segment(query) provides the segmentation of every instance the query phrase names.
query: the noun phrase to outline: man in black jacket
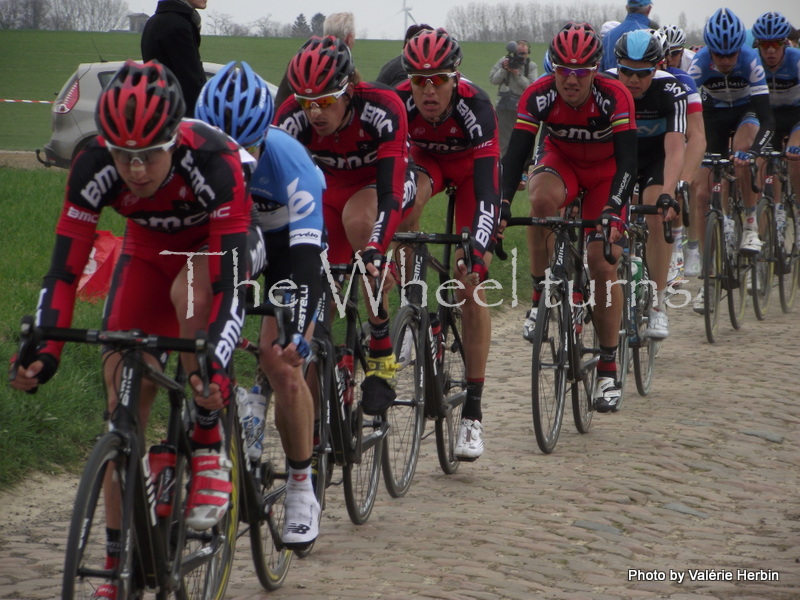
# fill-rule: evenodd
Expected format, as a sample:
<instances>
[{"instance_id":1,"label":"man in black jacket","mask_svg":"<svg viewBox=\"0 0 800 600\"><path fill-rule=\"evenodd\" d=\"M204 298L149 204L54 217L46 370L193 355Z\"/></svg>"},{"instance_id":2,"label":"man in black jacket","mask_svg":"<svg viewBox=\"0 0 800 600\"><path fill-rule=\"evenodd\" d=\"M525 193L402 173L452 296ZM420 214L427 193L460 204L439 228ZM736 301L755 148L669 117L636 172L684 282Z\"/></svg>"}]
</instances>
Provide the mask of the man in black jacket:
<instances>
[{"instance_id":1,"label":"man in black jacket","mask_svg":"<svg viewBox=\"0 0 800 600\"><path fill-rule=\"evenodd\" d=\"M180 83L187 108L187 114L194 114L194 106L206 79L199 51L200 41L200 16L196 9L206 9L207 0L159 0L155 14L149 18L142 33L141 44L142 57L144 61L158 60L172 71Z\"/></svg>"}]
</instances>

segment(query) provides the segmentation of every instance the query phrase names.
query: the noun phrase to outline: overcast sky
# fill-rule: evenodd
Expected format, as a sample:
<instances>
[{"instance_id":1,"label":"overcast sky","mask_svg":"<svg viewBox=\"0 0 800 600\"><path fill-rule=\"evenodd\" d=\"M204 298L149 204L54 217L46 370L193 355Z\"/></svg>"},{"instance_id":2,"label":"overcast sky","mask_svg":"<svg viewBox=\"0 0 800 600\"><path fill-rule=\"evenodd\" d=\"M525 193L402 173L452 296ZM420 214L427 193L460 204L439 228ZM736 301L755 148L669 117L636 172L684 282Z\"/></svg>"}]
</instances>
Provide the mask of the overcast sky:
<instances>
[{"instance_id":1,"label":"overcast sky","mask_svg":"<svg viewBox=\"0 0 800 600\"><path fill-rule=\"evenodd\" d=\"M288 2L257 0L208 0L208 8L204 12L209 14L220 13L231 15L235 23L246 24L266 16L279 23L292 23L300 13L304 14L308 20L317 13L327 14L340 11L354 12L358 37L377 39L402 39L405 28L405 17L402 11L404 0L296 0ZM685 12L689 24L702 25L715 10L723 5L720 0L655 0L652 15L662 24L677 23L680 12ZM749 28L758 16L769 9L783 12L794 25L800 27L800 2L796 0L769 0L764 3L751 0L721 0L742 19ZM406 5L416 20L436 27L445 25L447 12L453 7L479 0L405 0ZM127 0L131 12L144 12L150 14L155 10L157 0ZM615 0L603 0L602 4L613 3ZM619 0L621 7L627 0ZM528 4L527 0L522 0L522 5ZM496 2L483 0L492 5Z\"/></svg>"}]
</instances>

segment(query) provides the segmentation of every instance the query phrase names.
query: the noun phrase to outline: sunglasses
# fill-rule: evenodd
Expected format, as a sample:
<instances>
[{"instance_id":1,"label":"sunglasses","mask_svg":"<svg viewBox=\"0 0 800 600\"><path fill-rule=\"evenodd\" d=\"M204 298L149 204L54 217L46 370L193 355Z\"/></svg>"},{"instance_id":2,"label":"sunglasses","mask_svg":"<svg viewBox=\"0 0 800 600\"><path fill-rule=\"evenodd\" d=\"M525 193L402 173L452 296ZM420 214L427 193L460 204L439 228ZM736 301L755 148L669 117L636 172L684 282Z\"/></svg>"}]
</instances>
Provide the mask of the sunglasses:
<instances>
[{"instance_id":1,"label":"sunglasses","mask_svg":"<svg viewBox=\"0 0 800 600\"><path fill-rule=\"evenodd\" d=\"M669 55L674 57L680 54L684 51L684 48L680 47L680 48L669 49Z\"/></svg>"},{"instance_id":2,"label":"sunglasses","mask_svg":"<svg viewBox=\"0 0 800 600\"><path fill-rule=\"evenodd\" d=\"M714 58L723 59L728 59L736 57L739 53L739 51L734 52L725 54L720 53L712 52L711 53Z\"/></svg>"},{"instance_id":3,"label":"sunglasses","mask_svg":"<svg viewBox=\"0 0 800 600\"><path fill-rule=\"evenodd\" d=\"M779 49L785 45L785 40L781 39L782 40L760 40L756 43L760 49Z\"/></svg>"},{"instance_id":4,"label":"sunglasses","mask_svg":"<svg viewBox=\"0 0 800 600\"><path fill-rule=\"evenodd\" d=\"M563 77L567 78L572 75L574 75L578 78L583 78L588 76L598 68L596 65L592 67L573 68L561 65L553 65L554 71L557 74Z\"/></svg>"},{"instance_id":5,"label":"sunglasses","mask_svg":"<svg viewBox=\"0 0 800 600\"><path fill-rule=\"evenodd\" d=\"M148 165L159 157L160 153L170 151L176 144L176 136L173 136L170 140L162 144L139 149L128 149L110 144L106 141L106 145L115 161L120 164L128 166L137 161L144 165Z\"/></svg>"},{"instance_id":6,"label":"sunglasses","mask_svg":"<svg viewBox=\"0 0 800 600\"><path fill-rule=\"evenodd\" d=\"M636 68L618 65L618 69L619 73L628 77L633 77L631 76L636 75L641 78L652 76L655 71L657 67L650 67Z\"/></svg>"},{"instance_id":7,"label":"sunglasses","mask_svg":"<svg viewBox=\"0 0 800 600\"><path fill-rule=\"evenodd\" d=\"M348 83L342 89L336 92L315 97L308 97L295 94L295 98L302 109L310 109L315 108L324 109L334 104L338 98L345 94Z\"/></svg>"},{"instance_id":8,"label":"sunglasses","mask_svg":"<svg viewBox=\"0 0 800 600\"><path fill-rule=\"evenodd\" d=\"M408 75L408 78L413 86L425 87L429 83L436 87L442 86L452 78L456 78L458 74L455 72L441 72L443 73L425 74L412 74Z\"/></svg>"}]
</instances>

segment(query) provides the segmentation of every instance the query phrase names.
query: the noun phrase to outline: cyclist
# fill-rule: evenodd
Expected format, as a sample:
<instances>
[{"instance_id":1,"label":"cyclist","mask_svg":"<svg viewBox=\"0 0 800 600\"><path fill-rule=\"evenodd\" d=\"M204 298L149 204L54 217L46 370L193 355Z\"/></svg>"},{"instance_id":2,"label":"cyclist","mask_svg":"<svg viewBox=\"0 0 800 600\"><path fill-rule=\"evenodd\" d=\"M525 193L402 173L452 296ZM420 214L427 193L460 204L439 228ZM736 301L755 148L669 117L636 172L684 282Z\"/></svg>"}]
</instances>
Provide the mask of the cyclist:
<instances>
[{"instance_id":1,"label":"cyclist","mask_svg":"<svg viewBox=\"0 0 800 600\"><path fill-rule=\"evenodd\" d=\"M288 72L289 83L294 92L279 109L274 121L309 149L324 173L327 187L323 195L323 215L329 238L328 259L333 264L349 262L354 251L359 252L370 275L379 281L385 264L385 254L405 210L412 206L416 192L416 173L409 159L407 119L405 109L394 90L385 86L362 82L355 69L348 46L338 38L313 36L300 49L290 62ZM367 374L363 383L363 409L369 414L379 414L390 407L396 396L394 389L397 367L389 334L389 322L384 311L371 310L369 317L371 328Z\"/></svg>"},{"instance_id":2,"label":"cyclist","mask_svg":"<svg viewBox=\"0 0 800 600\"><path fill-rule=\"evenodd\" d=\"M672 221L679 212L678 204L673 197L684 163L687 102L686 90L674 76L657 68L663 58L662 40L648 30L641 29L623 34L618 40L614 50L619 66L611 70L626 87L634 98L638 136L638 180L639 200L642 204L661 206L661 214L647 217L650 231L654 233L647 239L647 252L650 275L656 285L657 297L656 305L651 307L645 337L663 339L669 336L669 323L665 304L667 288L667 278L672 248L660 234L662 221Z\"/></svg>"},{"instance_id":3,"label":"cyclist","mask_svg":"<svg viewBox=\"0 0 800 600\"><path fill-rule=\"evenodd\" d=\"M412 158L430 184L422 185L413 209L399 228L414 231L419 230L420 216L430 197L444 191L447 182L456 185L456 232L468 226L475 236L470 274L461 256L457 255L455 277L466 286L457 290L458 301L463 301L464 340L467 377L467 392L455 453L458 458L474 460L483 454L481 399L491 336L491 320L484 290L475 287L487 278L499 210L499 163L500 157L497 118L488 95L476 85L462 77L457 68L462 59L462 51L457 41L442 28L418 34L406 44L403 54L403 65L409 79L397 86L397 92L408 111Z\"/></svg>"},{"instance_id":4,"label":"cyclist","mask_svg":"<svg viewBox=\"0 0 800 600\"><path fill-rule=\"evenodd\" d=\"M271 260L265 270L265 290L280 289L279 282L291 282L283 295L273 294L277 302L290 307L291 317L285 320L286 342L283 347L274 342L279 337L275 317L264 318L261 326L259 363L275 393L275 421L289 465L289 476L285 501L286 512L282 540L290 548L305 547L316 539L319 529L320 508L312 486L311 469L313 445L314 407L311 392L304 378L303 365L315 324L315 309L321 295L322 269L320 255L323 243L322 204L322 175L305 148L285 131L269 125L274 115L274 103L265 81L245 62L238 63L229 63L207 82L202 91L196 109L196 117L221 128L259 160L251 177L249 189L259 216L268 256L289 258L286 260Z\"/></svg>"},{"instance_id":5,"label":"cyclist","mask_svg":"<svg viewBox=\"0 0 800 600\"><path fill-rule=\"evenodd\" d=\"M687 92L687 120L685 156L678 189L679 194L685 194L688 187L694 193L694 186L706 148L706 142L702 100L693 79L686 71L691 61L685 61L689 52L693 58L694 52L684 48L686 38L682 29L673 25L663 27L658 31L664 36L665 52L665 60L661 67L676 77L684 86ZM676 221L673 230L675 240L672 264L670 266L669 282L682 280L683 275L694 277L700 274L701 262L698 246L701 233L697 227L698 217L692 217L688 231L684 232L680 222ZM691 201L689 209L693 211L697 204Z\"/></svg>"},{"instance_id":6,"label":"cyclist","mask_svg":"<svg viewBox=\"0 0 800 600\"><path fill-rule=\"evenodd\" d=\"M510 212L510 203L520 178L520 173L542 124L547 124L548 132L541 155L529 182L531 216L540 217L551 216L578 195L580 188L587 190L583 206L584 218L611 217L612 225L609 235L614 255L621 256L622 225L620 217L630 201L636 176L637 144L634 102L626 87L617 80L597 73L602 46L599 38L590 25L570 23L556 34L549 47L554 73L540 78L527 89L520 102L519 116L508 149L502 160L501 230ZM601 350L594 400L596 409L601 412L617 411L620 391L616 378L616 355L623 300L620 286L611 284L616 281L616 266L605 261L602 250L602 233L598 231L589 235L587 247L588 263L593 279L599 282L594 312ZM531 340L548 260L547 235L543 228L531 227L528 231L528 244L533 284L533 304L526 317L522 335ZM610 303L603 298L607 286L611 297Z\"/></svg>"},{"instance_id":7,"label":"cyclist","mask_svg":"<svg viewBox=\"0 0 800 600\"><path fill-rule=\"evenodd\" d=\"M775 133L772 144L778 149L784 148L787 155L792 186L793 190L800 190L800 50L789 46L787 40L792 31L792 27L784 16L777 12L767 12L759 17L753 26L752 31L765 71L775 123ZM780 206L778 218L786 218ZM776 178L776 185L780 186L780 181ZM775 198L781 197L776 193Z\"/></svg>"},{"instance_id":8,"label":"cyclist","mask_svg":"<svg viewBox=\"0 0 800 600\"><path fill-rule=\"evenodd\" d=\"M70 326L78 280L88 260L101 210L109 206L128 219L123 248L115 270L103 317L103 328L111 330L140 329L157 335L193 337L197 330L206 329L216 348L210 366L209 394L204 396L194 355L181 356L190 376L198 418L190 439L194 452L186 521L194 530L207 530L223 516L229 503L231 465L222 445L218 414L232 394L227 369L243 320L243 282L256 274L248 272L252 248L255 252L261 233L251 225L251 203L245 189L238 146L218 130L200 121L183 120L185 105L176 77L157 61L142 64L129 60L119 69L100 96L95 113L99 134L75 159L70 170L63 207L56 229L56 240L50 268L45 276L37 310L37 326ZM20 371L11 386L25 391L49 380L56 372L63 344L46 341L37 351L37 360ZM119 353L104 351L103 372L110 414L117 407ZM119 504L108 498L108 568L113 567L119 556ZM146 380L142 382L142 428L146 426L156 387ZM115 598L116 587L108 583L97 589L96 598ZM155 352L145 358L154 366L163 368L167 357ZM188 281L190 264L193 268L192 301Z\"/></svg>"},{"instance_id":9,"label":"cyclist","mask_svg":"<svg viewBox=\"0 0 800 600\"><path fill-rule=\"evenodd\" d=\"M733 134L732 149L738 183L741 187L746 217L740 251L748 253L757 253L761 247L756 220L757 194L751 190L749 165L753 156L763 150L770 141L774 123L769 104L769 92L760 59L754 50L745 46L746 31L741 20L728 8L720 8L710 17L704 28L705 46L695 55L689 71L703 97L704 119L708 152L726 155L730 153L730 138ZM708 170L701 170L697 178L697 211L699 231L704 231L710 193ZM702 287L693 307L697 313L703 310L703 294Z\"/></svg>"},{"instance_id":10,"label":"cyclist","mask_svg":"<svg viewBox=\"0 0 800 600\"><path fill-rule=\"evenodd\" d=\"M668 47L665 59L667 66L679 69L687 72L695 55L695 52L685 47L686 43L686 35L681 27L674 25L664 25L659 29L666 37Z\"/></svg>"}]
</instances>

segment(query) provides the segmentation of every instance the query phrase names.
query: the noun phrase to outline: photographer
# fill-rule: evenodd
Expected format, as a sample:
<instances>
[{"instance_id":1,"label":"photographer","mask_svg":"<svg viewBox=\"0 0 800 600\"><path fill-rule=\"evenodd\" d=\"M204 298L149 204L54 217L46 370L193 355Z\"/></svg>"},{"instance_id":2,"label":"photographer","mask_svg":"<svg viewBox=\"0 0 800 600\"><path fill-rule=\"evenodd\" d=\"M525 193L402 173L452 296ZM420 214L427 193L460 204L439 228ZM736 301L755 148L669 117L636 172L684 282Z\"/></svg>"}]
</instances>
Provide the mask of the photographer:
<instances>
[{"instance_id":1,"label":"photographer","mask_svg":"<svg viewBox=\"0 0 800 600\"><path fill-rule=\"evenodd\" d=\"M489 79L492 84L499 86L498 95L498 100L495 106L499 127L501 153L505 152L516 119L517 105L523 92L538 76L536 63L532 62L529 57L530 51L529 41L521 40L509 42L506 47L507 55L501 58L491 69Z\"/></svg>"}]
</instances>

